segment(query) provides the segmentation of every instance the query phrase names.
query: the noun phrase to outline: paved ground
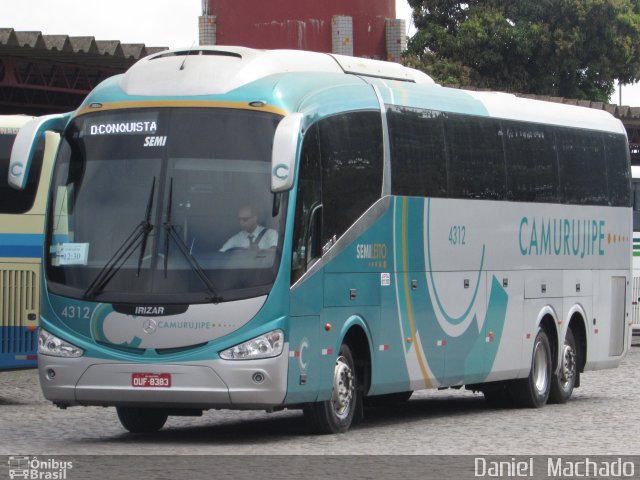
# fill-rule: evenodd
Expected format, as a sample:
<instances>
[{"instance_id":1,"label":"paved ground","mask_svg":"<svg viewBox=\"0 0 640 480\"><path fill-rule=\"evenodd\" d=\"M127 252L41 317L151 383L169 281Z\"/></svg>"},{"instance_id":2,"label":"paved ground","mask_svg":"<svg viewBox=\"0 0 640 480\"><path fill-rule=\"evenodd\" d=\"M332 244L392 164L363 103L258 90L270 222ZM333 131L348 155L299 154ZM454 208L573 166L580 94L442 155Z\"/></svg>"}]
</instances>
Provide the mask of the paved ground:
<instances>
[{"instance_id":1,"label":"paved ground","mask_svg":"<svg viewBox=\"0 0 640 480\"><path fill-rule=\"evenodd\" d=\"M542 409L493 409L488 407L480 394L453 390L416 392L408 403L398 409L368 411L365 422L343 435L327 436L310 435L299 411L285 411L276 413L232 411L211 411L198 418L170 418L162 432L151 435L131 435L121 428L113 408L79 407L60 410L42 398L35 370L0 373L0 455L35 454L134 454L157 455L170 451L176 454L327 454L331 455L358 454L538 455L601 454L624 455L640 455L640 397L638 393L640 361L640 347L633 347L620 368L586 373L582 377L582 387L575 391L573 399L565 405L548 405Z\"/></svg>"}]
</instances>

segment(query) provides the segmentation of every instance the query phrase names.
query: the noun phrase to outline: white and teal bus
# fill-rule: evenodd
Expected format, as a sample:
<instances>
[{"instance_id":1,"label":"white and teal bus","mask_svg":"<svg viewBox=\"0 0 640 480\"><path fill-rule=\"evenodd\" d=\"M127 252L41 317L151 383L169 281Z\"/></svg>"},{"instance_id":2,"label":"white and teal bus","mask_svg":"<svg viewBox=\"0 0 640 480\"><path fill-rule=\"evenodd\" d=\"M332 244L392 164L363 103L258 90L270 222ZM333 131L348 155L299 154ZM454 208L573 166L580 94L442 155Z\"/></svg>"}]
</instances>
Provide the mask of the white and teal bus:
<instances>
[{"instance_id":1,"label":"white and teal bus","mask_svg":"<svg viewBox=\"0 0 640 480\"><path fill-rule=\"evenodd\" d=\"M0 370L11 369L33 368L37 367L37 330L40 311L40 283L45 211L50 176L57 143L57 135L52 133L47 135L46 143L40 143L36 149L28 182L20 192L7 184L11 150L19 129L34 117L23 115L0 115Z\"/></svg>"},{"instance_id":2,"label":"white and teal bus","mask_svg":"<svg viewBox=\"0 0 640 480\"><path fill-rule=\"evenodd\" d=\"M301 409L316 432L343 432L362 417L365 402L401 402L418 389L464 386L484 394L488 401L532 407L568 400L583 371L617 366L629 348L632 215L629 153L624 127L606 112L528 100L503 94L441 88L423 73L385 62L299 51L262 51L230 47L208 47L195 50L164 52L144 58L125 73L102 82L74 113L39 118L21 130L13 152L10 181L19 188L29 177L29 153L44 130L62 133L48 204L45 242L42 325L39 344L39 374L45 397L61 408L77 405L115 406L123 426L132 433L159 430L169 415L197 415L208 409Z\"/></svg>"}]
</instances>

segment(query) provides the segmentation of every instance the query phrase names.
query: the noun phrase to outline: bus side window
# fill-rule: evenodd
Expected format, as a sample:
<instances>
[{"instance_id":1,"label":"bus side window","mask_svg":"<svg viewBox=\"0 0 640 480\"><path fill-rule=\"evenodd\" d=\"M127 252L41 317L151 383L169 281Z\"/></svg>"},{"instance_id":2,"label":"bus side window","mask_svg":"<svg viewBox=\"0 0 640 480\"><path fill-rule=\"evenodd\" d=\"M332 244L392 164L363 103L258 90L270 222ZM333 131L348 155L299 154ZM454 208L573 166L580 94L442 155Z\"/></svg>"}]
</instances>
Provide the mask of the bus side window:
<instances>
[{"instance_id":1,"label":"bus side window","mask_svg":"<svg viewBox=\"0 0 640 480\"><path fill-rule=\"evenodd\" d=\"M633 202L633 232L640 232L640 180L634 179L632 184Z\"/></svg>"},{"instance_id":2,"label":"bus side window","mask_svg":"<svg viewBox=\"0 0 640 480\"><path fill-rule=\"evenodd\" d=\"M602 134L586 130L559 128L556 134L556 141L559 154L560 176L560 182L563 204L609 205L609 199L606 162Z\"/></svg>"},{"instance_id":3,"label":"bus side window","mask_svg":"<svg viewBox=\"0 0 640 480\"><path fill-rule=\"evenodd\" d=\"M380 198L382 190L383 162L382 125L380 111L363 111L335 115L319 121L319 136L322 170L322 195L323 201L322 242L323 250L329 247L350 228L364 212Z\"/></svg>"},{"instance_id":4,"label":"bus side window","mask_svg":"<svg viewBox=\"0 0 640 480\"><path fill-rule=\"evenodd\" d=\"M502 121L503 139L507 164L507 200L531 202L560 203L560 193L557 152L556 153L554 130L547 126L533 123L510 121Z\"/></svg>"},{"instance_id":5,"label":"bus side window","mask_svg":"<svg viewBox=\"0 0 640 480\"><path fill-rule=\"evenodd\" d=\"M391 192L395 195L433 197L447 197L447 164L445 141L442 122L442 113L435 111L395 106L388 106L387 117L389 125L392 171Z\"/></svg>"},{"instance_id":6,"label":"bus side window","mask_svg":"<svg viewBox=\"0 0 640 480\"><path fill-rule=\"evenodd\" d=\"M608 189L609 193L609 205L628 207L633 201L635 213L637 203L640 199L634 200L631 198L630 185L629 150L622 136L608 133L604 135L604 141L606 161Z\"/></svg>"},{"instance_id":7,"label":"bus side window","mask_svg":"<svg viewBox=\"0 0 640 480\"><path fill-rule=\"evenodd\" d=\"M493 200L503 200L506 195L506 179L501 126L499 121L491 118L454 114L448 114L444 120L446 141L448 156L448 179L449 183L448 194L449 198L469 198Z\"/></svg>"},{"instance_id":8,"label":"bus side window","mask_svg":"<svg viewBox=\"0 0 640 480\"><path fill-rule=\"evenodd\" d=\"M295 283L306 271L309 265L317 258L321 257L320 240L322 209L320 156L318 130L317 123L307 131L302 145L294 226L291 283Z\"/></svg>"}]
</instances>

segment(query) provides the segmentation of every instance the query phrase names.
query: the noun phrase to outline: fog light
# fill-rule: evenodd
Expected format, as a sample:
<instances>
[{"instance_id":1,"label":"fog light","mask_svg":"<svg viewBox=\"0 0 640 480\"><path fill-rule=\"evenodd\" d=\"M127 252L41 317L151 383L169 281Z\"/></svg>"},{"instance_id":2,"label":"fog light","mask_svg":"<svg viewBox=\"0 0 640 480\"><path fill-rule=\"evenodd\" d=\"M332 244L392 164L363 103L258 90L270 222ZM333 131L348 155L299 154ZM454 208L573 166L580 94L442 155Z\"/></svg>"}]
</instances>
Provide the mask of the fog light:
<instances>
[{"instance_id":1,"label":"fog light","mask_svg":"<svg viewBox=\"0 0 640 480\"><path fill-rule=\"evenodd\" d=\"M252 377L253 381L258 384L263 382L265 378L264 374L260 372L255 372Z\"/></svg>"},{"instance_id":2,"label":"fog light","mask_svg":"<svg viewBox=\"0 0 640 480\"><path fill-rule=\"evenodd\" d=\"M46 374L48 379L51 380L54 378L55 378L56 374L54 370L52 369L48 369Z\"/></svg>"}]
</instances>

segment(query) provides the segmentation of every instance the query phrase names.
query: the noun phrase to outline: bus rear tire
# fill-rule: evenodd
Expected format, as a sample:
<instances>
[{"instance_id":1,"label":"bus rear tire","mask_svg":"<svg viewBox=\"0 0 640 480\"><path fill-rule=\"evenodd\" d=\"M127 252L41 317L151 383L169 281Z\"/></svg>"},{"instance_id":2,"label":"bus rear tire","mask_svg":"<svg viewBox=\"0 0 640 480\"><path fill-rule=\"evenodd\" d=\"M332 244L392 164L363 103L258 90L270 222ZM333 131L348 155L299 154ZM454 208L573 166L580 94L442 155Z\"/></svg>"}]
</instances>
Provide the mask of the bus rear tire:
<instances>
[{"instance_id":1,"label":"bus rear tire","mask_svg":"<svg viewBox=\"0 0 640 480\"><path fill-rule=\"evenodd\" d=\"M168 419L168 415L165 410L160 409L148 408L120 407L116 407L118 417L123 427L131 433L153 433L159 431L164 425Z\"/></svg>"},{"instance_id":2,"label":"bus rear tire","mask_svg":"<svg viewBox=\"0 0 640 480\"><path fill-rule=\"evenodd\" d=\"M327 434L344 433L350 428L357 410L361 407L361 402L355 365L351 351L347 344L342 344L334 366L332 394L329 400L314 403L303 409L305 418L314 433Z\"/></svg>"},{"instance_id":3,"label":"bus rear tire","mask_svg":"<svg viewBox=\"0 0 640 480\"><path fill-rule=\"evenodd\" d=\"M566 334L560 360L561 364L559 368L558 374L553 374L552 378L549 402L559 404L566 403L571 396L576 383L578 373L577 368L577 352L575 339L571 330L569 329Z\"/></svg>"},{"instance_id":4,"label":"bus rear tire","mask_svg":"<svg viewBox=\"0 0 640 480\"><path fill-rule=\"evenodd\" d=\"M517 406L532 408L540 408L546 404L551 390L552 366L551 349L549 340L545 331L540 327L535 338L532 357L532 362L529 377L516 380L510 385L510 390L514 401Z\"/></svg>"}]
</instances>

